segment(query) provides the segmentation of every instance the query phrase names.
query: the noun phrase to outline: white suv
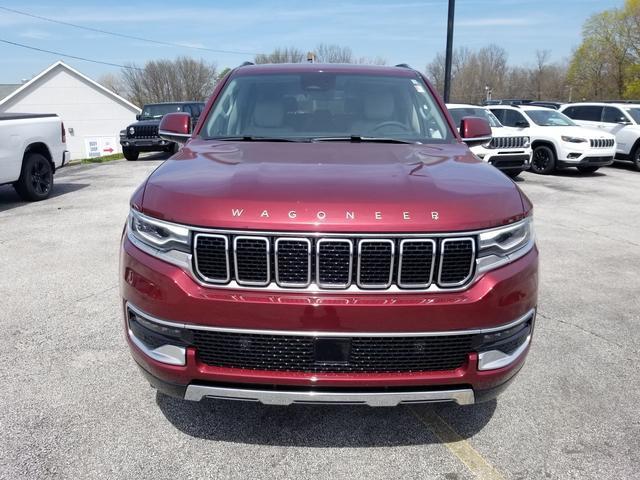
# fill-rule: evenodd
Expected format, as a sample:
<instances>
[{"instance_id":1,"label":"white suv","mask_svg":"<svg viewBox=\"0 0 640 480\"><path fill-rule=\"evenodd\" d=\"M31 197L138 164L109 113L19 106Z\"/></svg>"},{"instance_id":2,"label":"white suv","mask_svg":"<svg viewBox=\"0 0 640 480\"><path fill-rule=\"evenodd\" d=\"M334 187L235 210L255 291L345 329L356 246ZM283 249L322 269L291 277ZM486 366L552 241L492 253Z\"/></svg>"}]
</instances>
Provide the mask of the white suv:
<instances>
[{"instance_id":1,"label":"white suv","mask_svg":"<svg viewBox=\"0 0 640 480\"><path fill-rule=\"evenodd\" d=\"M586 173L593 173L602 166L610 165L613 161L616 150L616 143L613 135L601 130L596 130L576 125L572 120L558 111L542 107L522 105L517 107L513 106L496 105L488 107L496 116L503 125L518 129L522 134L530 137L533 153L530 170L536 173L543 174L552 173L556 168L569 167L577 167L579 171Z\"/></svg>"},{"instance_id":2,"label":"white suv","mask_svg":"<svg viewBox=\"0 0 640 480\"><path fill-rule=\"evenodd\" d=\"M640 170L640 105L629 103L574 103L562 107L561 111L580 125L592 128L597 128L610 133L616 137L617 144L616 159L631 161L637 170Z\"/></svg>"},{"instance_id":3,"label":"white suv","mask_svg":"<svg viewBox=\"0 0 640 480\"><path fill-rule=\"evenodd\" d=\"M513 178L529 168L532 152L529 137L504 127L492 113L483 107L461 104L447 104L448 109L456 125L459 126L462 119L469 116L485 118L489 123L492 129L492 140L486 144L474 146L470 148L473 153L482 160L491 164Z\"/></svg>"}]
</instances>

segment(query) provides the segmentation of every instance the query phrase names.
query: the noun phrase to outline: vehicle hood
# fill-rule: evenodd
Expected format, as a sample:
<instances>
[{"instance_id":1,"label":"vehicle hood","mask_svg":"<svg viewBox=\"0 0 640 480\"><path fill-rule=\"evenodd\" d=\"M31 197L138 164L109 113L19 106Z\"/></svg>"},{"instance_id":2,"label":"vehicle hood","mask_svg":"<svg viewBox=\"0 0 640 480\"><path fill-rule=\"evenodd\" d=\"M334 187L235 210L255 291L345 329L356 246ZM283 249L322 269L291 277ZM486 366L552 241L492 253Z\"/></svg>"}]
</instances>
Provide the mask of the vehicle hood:
<instances>
[{"instance_id":1,"label":"vehicle hood","mask_svg":"<svg viewBox=\"0 0 640 480\"><path fill-rule=\"evenodd\" d=\"M528 136L520 130L507 127L492 127L492 137L517 137Z\"/></svg>"},{"instance_id":2,"label":"vehicle hood","mask_svg":"<svg viewBox=\"0 0 640 480\"><path fill-rule=\"evenodd\" d=\"M189 142L178 154L158 168L147 180L141 207L143 212L154 217L188 225L231 229L286 230L335 232L377 231L384 232L427 232L471 230L505 224L523 216L523 202L519 190L512 181L494 167L476 159L464 144L428 145L410 145L359 143L299 143L207 141L196 139Z\"/></svg>"},{"instance_id":3,"label":"vehicle hood","mask_svg":"<svg viewBox=\"0 0 640 480\"><path fill-rule=\"evenodd\" d=\"M142 120L134 122L128 125L128 127L145 126L151 125L152 126L159 126L161 119L155 119L151 120Z\"/></svg>"}]
</instances>

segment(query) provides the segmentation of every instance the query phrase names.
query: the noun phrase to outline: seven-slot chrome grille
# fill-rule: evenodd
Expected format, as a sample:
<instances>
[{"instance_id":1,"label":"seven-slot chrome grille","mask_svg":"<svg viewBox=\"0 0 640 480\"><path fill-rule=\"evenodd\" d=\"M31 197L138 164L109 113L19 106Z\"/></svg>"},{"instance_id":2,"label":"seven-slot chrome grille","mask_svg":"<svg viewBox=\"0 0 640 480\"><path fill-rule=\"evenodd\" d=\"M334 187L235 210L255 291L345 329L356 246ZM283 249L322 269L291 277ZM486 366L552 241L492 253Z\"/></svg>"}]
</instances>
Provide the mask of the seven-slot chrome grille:
<instances>
[{"instance_id":1,"label":"seven-slot chrome grille","mask_svg":"<svg viewBox=\"0 0 640 480\"><path fill-rule=\"evenodd\" d=\"M524 148L524 145L528 142L528 137L516 136L514 137L493 137L490 143L489 148L501 149L518 148Z\"/></svg>"},{"instance_id":2,"label":"seven-slot chrome grille","mask_svg":"<svg viewBox=\"0 0 640 480\"><path fill-rule=\"evenodd\" d=\"M234 282L241 286L251 287L312 288L327 290L344 290L353 287L365 290L384 290L394 286L403 289L427 289L433 285L442 288L460 288L473 278L476 254L475 237L422 238L418 237L404 238L395 236L391 238L360 238L356 236L334 237L306 237L251 234L243 235L232 235L197 233L194 238L194 265L196 274L206 283L224 285Z\"/></svg>"},{"instance_id":3,"label":"seven-slot chrome grille","mask_svg":"<svg viewBox=\"0 0 640 480\"><path fill-rule=\"evenodd\" d=\"M614 139L591 139L590 142L590 146L593 148L609 148L614 146Z\"/></svg>"}]
</instances>

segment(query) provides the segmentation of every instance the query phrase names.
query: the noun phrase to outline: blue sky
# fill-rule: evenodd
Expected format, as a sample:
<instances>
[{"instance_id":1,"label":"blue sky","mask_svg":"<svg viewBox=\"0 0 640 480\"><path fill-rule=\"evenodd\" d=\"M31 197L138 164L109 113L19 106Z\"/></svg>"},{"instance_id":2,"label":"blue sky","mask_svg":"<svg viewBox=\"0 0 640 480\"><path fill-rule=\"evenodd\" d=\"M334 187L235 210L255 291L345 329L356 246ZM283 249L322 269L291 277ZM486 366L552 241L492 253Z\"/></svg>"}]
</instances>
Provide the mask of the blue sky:
<instances>
[{"instance_id":1,"label":"blue sky","mask_svg":"<svg viewBox=\"0 0 640 480\"><path fill-rule=\"evenodd\" d=\"M235 1L231 0L178 2L161 0L149 1L113 0L101 3L88 0L6 2L0 1L0 5L69 22L137 36L217 49L253 52L270 52L274 47L294 45L306 51L321 42L351 46L356 56L381 56L392 64L405 62L421 70L445 45L447 0L347 1ZM531 64L537 49L550 49L554 60L565 59L579 42L582 24L591 14L623 4L623 0L457 0L455 45L478 48L493 42L508 50L510 64ZM141 64L150 59L169 58L185 54L215 62L221 67L235 66L253 56L204 52L181 47L167 47L80 30L6 12L0 10L0 38L33 46L115 63L135 62ZM0 44L0 83L16 83L33 76L60 57ZM94 79L107 72L118 72L116 68L61 58Z\"/></svg>"}]
</instances>

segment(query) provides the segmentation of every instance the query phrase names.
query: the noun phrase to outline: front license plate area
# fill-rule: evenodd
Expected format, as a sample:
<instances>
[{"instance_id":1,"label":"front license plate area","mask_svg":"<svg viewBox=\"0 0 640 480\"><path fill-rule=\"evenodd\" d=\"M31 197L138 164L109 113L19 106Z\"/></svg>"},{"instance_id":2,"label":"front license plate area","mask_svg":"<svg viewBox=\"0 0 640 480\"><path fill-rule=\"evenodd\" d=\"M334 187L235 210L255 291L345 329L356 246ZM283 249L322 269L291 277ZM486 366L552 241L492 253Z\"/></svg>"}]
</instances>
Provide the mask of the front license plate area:
<instances>
[{"instance_id":1,"label":"front license plate area","mask_svg":"<svg viewBox=\"0 0 640 480\"><path fill-rule=\"evenodd\" d=\"M323 365L345 365L349 363L349 359L351 348L351 340L343 338L316 338L314 343L315 351L315 363Z\"/></svg>"}]
</instances>

